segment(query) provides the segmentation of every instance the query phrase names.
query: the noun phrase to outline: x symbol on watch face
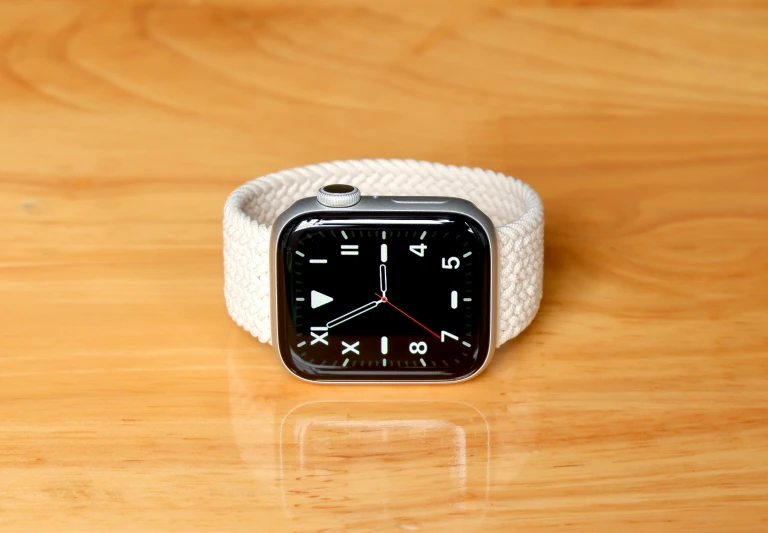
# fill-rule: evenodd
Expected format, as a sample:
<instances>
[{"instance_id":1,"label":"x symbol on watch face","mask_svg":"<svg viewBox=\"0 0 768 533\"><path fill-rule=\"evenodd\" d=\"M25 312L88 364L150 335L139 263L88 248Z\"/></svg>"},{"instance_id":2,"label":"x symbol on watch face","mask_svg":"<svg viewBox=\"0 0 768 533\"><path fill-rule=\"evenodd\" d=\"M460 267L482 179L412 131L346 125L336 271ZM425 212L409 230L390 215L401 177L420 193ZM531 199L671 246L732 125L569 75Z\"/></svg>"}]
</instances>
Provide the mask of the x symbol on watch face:
<instances>
[{"instance_id":1,"label":"x symbol on watch face","mask_svg":"<svg viewBox=\"0 0 768 533\"><path fill-rule=\"evenodd\" d=\"M342 355L347 353L351 351L352 352L359 355L359 351L355 348L359 347L360 341L358 341L352 344L349 344L343 341L342 342L342 343L345 348L342 352Z\"/></svg>"},{"instance_id":2,"label":"x symbol on watch face","mask_svg":"<svg viewBox=\"0 0 768 533\"><path fill-rule=\"evenodd\" d=\"M328 332L327 331L319 335L314 332L310 332L313 338L311 342L311 346L319 342L324 343L322 344L328 345L328 342L324 339L328 336Z\"/></svg>"}]
</instances>

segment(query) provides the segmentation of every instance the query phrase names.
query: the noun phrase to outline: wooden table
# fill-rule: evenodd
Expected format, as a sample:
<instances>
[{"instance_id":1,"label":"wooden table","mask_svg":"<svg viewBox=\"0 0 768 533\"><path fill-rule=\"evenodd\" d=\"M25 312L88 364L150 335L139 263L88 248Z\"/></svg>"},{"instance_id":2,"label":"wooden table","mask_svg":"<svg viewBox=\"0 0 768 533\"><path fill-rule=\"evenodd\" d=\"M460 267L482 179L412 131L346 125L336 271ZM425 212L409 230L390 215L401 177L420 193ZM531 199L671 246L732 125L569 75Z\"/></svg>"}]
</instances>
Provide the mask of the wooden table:
<instances>
[{"instance_id":1,"label":"wooden table","mask_svg":"<svg viewBox=\"0 0 768 533\"><path fill-rule=\"evenodd\" d=\"M0 10L0 532L387 531L768 532L768 12L750 2L663 0L637 7L605 8L592 2L178 0L4 0ZM545 294L539 316L525 333L502 347L488 371L472 382L446 387L320 387L302 383L285 373L272 351L230 322L222 294L221 216L224 198L238 184L269 171L326 160L365 157L415 158L491 168L523 178L540 192L547 215Z\"/></svg>"}]
</instances>

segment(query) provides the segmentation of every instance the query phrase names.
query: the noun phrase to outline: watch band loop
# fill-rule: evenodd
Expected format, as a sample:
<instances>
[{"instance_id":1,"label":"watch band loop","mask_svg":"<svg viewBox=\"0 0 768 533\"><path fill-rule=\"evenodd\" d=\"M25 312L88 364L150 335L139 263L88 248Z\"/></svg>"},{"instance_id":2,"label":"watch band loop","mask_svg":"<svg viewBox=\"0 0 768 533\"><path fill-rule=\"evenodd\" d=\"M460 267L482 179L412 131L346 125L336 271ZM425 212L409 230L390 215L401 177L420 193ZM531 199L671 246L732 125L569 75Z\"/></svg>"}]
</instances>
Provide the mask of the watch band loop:
<instances>
[{"instance_id":1,"label":"watch band loop","mask_svg":"<svg viewBox=\"0 0 768 533\"><path fill-rule=\"evenodd\" d=\"M410 196L450 196L464 198L472 202L492 219L496 227L499 254L497 346L519 334L532 320L538 310L542 294L544 242L544 219L542 203L534 190L522 181L489 170L410 160L392 160L377 159L337 161L280 171L245 183L230 194L224 208L223 232L224 242L224 291L228 312L237 323L263 342L271 343L269 259L270 228L276 217L298 199L314 195L321 186L336 183L345 183L359 188L365 195Z\"/></svg>"}]
</instances>

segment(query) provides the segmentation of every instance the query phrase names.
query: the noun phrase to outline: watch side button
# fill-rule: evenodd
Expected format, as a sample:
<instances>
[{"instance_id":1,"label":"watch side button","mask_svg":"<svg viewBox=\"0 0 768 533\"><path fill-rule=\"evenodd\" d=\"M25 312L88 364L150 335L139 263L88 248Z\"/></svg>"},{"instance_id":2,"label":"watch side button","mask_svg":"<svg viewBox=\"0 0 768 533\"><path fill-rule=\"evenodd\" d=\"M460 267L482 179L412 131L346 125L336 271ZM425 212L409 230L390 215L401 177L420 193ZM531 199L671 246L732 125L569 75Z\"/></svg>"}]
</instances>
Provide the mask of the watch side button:
<instances>
[{"instance_id":1,"label":"watch side button","mask_svg":"<svg viewBox=\"0 0 768 533\"><path fill-rule=\"evenodd\" d=\"M358 188L345 184L330 184L320 188L317 193L317 201L323 205L329 207L340 208L353 206L359 202L361 198L361 194Z\"/></svg>"}]
</instances>

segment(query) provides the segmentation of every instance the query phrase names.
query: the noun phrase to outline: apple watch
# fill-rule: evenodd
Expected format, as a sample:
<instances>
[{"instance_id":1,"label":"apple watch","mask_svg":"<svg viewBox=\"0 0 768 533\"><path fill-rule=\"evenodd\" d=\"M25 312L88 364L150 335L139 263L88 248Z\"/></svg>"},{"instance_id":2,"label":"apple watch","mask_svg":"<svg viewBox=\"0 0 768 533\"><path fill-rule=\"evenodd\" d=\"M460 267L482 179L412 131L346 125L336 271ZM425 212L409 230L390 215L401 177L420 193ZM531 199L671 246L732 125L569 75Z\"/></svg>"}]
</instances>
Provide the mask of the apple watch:
<instances>
[{"instance_id":1,"label":"apple watch","mask_svg":"<svg viewBox=\"0 0 768 533\"><path fill-rule=\"evenodd\" d=\"M488 365L496 347L519 334L534 318L542 296L544 219L542 203L534 190L522 181L492 171L407 160L351 160L319 164L277 172L244 184L230 194L224 207L224 290L227 309L234 321L258 339L275 347L279 358L291 374L306 381L332 383L437 383L464 381L477 375Z\"/></svg>"}]
</instances>

